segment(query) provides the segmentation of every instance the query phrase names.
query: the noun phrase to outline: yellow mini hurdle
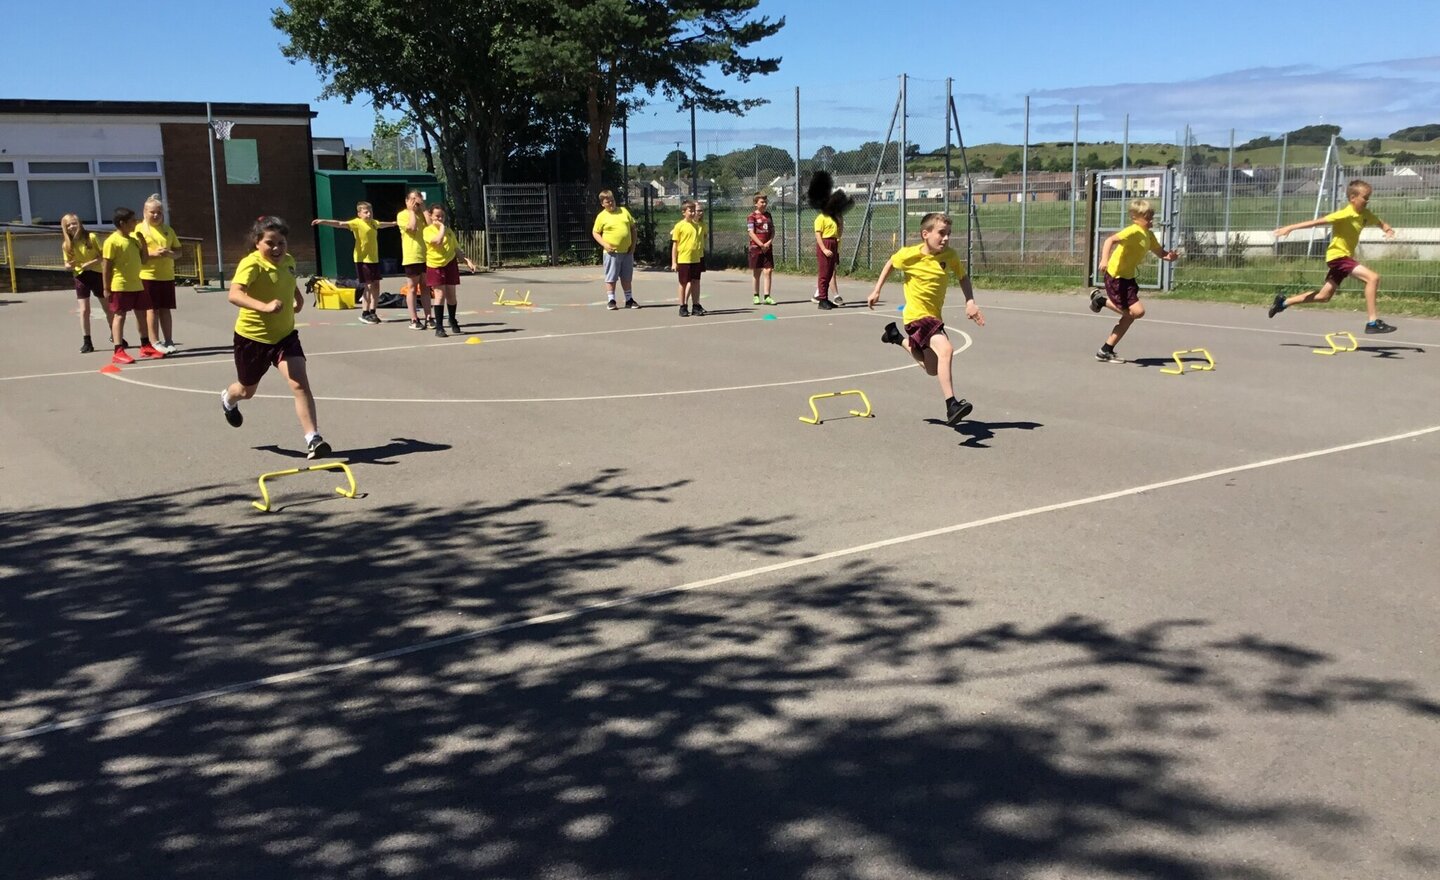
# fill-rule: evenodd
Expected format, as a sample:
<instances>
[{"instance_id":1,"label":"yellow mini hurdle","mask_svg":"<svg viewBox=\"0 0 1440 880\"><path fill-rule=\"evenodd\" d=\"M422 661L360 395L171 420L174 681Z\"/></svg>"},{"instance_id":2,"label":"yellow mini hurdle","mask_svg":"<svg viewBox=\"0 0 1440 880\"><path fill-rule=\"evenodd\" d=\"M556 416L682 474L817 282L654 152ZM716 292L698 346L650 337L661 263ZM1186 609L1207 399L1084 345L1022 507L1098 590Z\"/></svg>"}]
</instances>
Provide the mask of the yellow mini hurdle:
<instances>
[{"instance_id":1,"label":"yellow mini hurdle","mask_svg":"<svg viewBox=\"0 0 1440 880\"><path fill-rule=\"evenodd\" d=\"M864 411L850 410L849 415L860 418L873 418L873 412L870 402L862 390L847 390L845 391L816 394L809 397L808 402L812 413L811 417L800 416L799 420L807 424L818 425L822 423L816 404L817 400L851 395L859 397L864 405Z\"/></svg>"},{"instance_id":2,"label":"yellow mini hurdle","mask_svg":"<svg viewBox=\"0 0 1440 880\"><path fill-rule=\"evenodd\" d=\"M254 508L267 513L271 508L270 497L266 481L311 471L332 470L341 470L347 478L348 487L337 487L334 492L348 498L354 498L357 493L355 478L349 466L342 462L329 462L323 464L262 474L257 478L262 501L252 502Z\"/></svg>"},{"instance_id":3,"label":"yellow mini hurdle","mask_svg":"<svg viewBox=\"0 0 1440 880\"><path fill-rule=\"evenodd\" d=\"M1176 365L1176 369L1162 368L1159 372L1172 375L1179 375L1185 373L1188 365L1189 371L1211 371L1215 369L1215 362L1208 350L1203 348L1196 348L1187 350L1179 350L1171 353ZM1182 355L1199 354L1205 358L1207 364L1201 365L1189 365L1182 359Z\"/></svg>"}]
</instances>

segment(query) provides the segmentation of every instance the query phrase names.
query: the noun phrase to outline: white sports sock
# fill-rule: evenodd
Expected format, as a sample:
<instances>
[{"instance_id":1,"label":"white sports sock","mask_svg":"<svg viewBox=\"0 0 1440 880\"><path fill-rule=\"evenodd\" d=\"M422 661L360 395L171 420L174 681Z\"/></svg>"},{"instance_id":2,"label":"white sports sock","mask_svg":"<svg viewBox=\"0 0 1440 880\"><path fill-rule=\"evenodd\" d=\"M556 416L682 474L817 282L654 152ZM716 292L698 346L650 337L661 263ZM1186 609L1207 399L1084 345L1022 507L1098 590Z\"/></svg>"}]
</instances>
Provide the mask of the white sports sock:
<instances>
[{"instance_id":1,"label":"white sports sock","mask_svg":"<svg viewBox=\"0 0 1440 880\"><path fill-rule=\"evenodd\" d=\"M305 435L305 441L307 445L313 441L321 436L318 432L313 432Z\"/></svg>"},{"instance_id":2,"label":"white sports sock","mask_svg":"<svg viewBox=\"0 0 1440 880\"><path fill-rule=\"evenodd\" d=\"M231 401L228 394L228 386L226 389L222 389L221 395L222 405L226 411L234 410L237 404Z\"/></svg>"}]
</instances>

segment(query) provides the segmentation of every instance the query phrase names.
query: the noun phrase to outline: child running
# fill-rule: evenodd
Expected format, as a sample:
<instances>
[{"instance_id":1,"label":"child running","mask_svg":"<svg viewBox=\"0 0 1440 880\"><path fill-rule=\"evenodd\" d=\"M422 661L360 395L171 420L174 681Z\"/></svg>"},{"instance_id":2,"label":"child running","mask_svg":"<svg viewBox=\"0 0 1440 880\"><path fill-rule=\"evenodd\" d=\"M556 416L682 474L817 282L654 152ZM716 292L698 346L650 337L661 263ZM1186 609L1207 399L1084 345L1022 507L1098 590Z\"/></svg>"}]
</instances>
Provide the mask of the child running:
<instances>
[{"instance_id":1,"label":"child running","mask_svg":"<svg viewBox=\"0 0 1440 880\"><path fill-rule=\"evenodd\" d=\"M424 231L426 246L426 282L432 291L434 332L436 337L445 339L448 335L441 323L447 309L451 334L462 334L462 329L457 319L457 287L459 283L459 262L463 261L472 272L476 272L476 266L470 259L459 252L458 242L453 231L445 225L445 209L437 205L430 208L427 217L429 222Z\"/></svg>"},{"instance_id":2,"label":"child running","mask_svg":"<svg viewBox=\"0 0 1440 880\"><path fill-rule=\"evenodd\" d=\"M768 209L768 197L762 193L756 193L753 200L754 209L747 217L748 246L747 250L748 264L753 276L753 304L758 305L762 304L762 278L763 282L763 304L774 306L775 302L771 295L772 289L774 260L773 255L773 219Z\"/></svg>"},{"instance_id":3,"label":"child running","mask_svg":"<svg viewBox=\"0 0 1440 880\"><path fill-rule=\"evenodd\" d=\"M173 340L173 322L172 313L177 307L175 276L175 258L181 255L181 244L174 230L164 222L164 205L158 194L151 194L145 202L142 211L143 220L137 227L137 236L145 247L148 259L141 271L141 278L151 303L147 324L154 347L167 354L175 354L176 346Z\"/></svg>"},{"instance_id":4,"label":"child running","mask_svg":"<svg viewBox=\"0 0 1440 880\"><path fill-rule=\"evenodd\" d=\"M145 358L164 358L164 353L154 348L148 335L147 320L151 304L141 276L141 269L149 259L147 250L135 234L136 222L133 210L122 207L115 210L111 218L115 229L106 239L102 247L101 274L109 300L113 349L112 362L118 364L133 364L135 359L126 352L127 344L123 335L125 314L134 312L141 340L140 355Z\"/></svg>"},{"instance_id":5,"label":"child running","mask_svg":"<svg viewBox=\"0 0 1440 880\"><path fill-rule=\"evenodd\" d=\"M617 282L623 287L626 309L638 309L639 305L633 298L632 286L634 266L635 237L634 233L635 219L626 207L616 207L613 191L604 189L598 196L602 207L595 219L592 229L592 238L601 246L603 253L602 263L608 310L618 310L615 290Z\"/></svg>"},{"instance_id":6,"label":"child running","mask_svg":"<svg viewBox=\"0 0 1440 880\"><path fill-rule=\"evenodd\" d=\"M270 367L275 365L291 387L307 450L307 460L331 455L331 446L319 435L315 401L307 378L306 359L295 324L295 315L303 309L303 296L295 280L295 260L288 252L288 226L280 217L262 216L252 226L251 237L256 249L240 261L229 289L228 301L239 308L233 340L237 380L221 392L222 409L226 422L237 429L244 421L237 403L252 398L261 380Z\"/></svg>"},{"instance_id":7,"label":"child running","mask_svg":"<svg viewBox=\"0 0 1440 880\"><path fill-rule=\"evenodd\" d=\"M425 281L426 267L426 248L423 231L426 224L424 197L419 190L410 190L406 198L406 207L397 214L396 224L400 230L402 241L402 268L407 279L404 291L410 319L409 329L414 330L426 330L426 316L430 307L430 291Z\"/></svg>"},{"instance_id":8,"label":"child running","mask_svg":"<svg viewBox=\"0 0 1440 880\"><path fill-rule=\"evenodd\" d=\"M312 221L312 226L323 226L349 230L354 237L353 259L356 267L357 278L362 288L362 308L359 320L363 323L374 325L382 322L377 313L380 287L383 276L381 269L378 246L378 230L398 226L395 222L375 221L372 203L361 201L356 204L356 217L347 221L316 219Z\"/></svg>"},{"instance_id":9,"label":"child running","mask_svg":"<svg viewBox=\"0 0 1440 880\"><path fill-rule=\"evenodd\" d=\"M81 354L94 352L90 331L91 306L89 298L93 295L99 302L108 326L110 322L104 291L104 281L99 270L102 260L102 249L97 235L86 230L77 214L65 214L61 220L62 238L62 254L65 266L74 272L74 287L78 301L82 335Z\"/></svg>"},{"instance_id":10,"label":"child running","mask_svg":"<svg viewBox=\"0 0 1440 880\"><path fill-rule=\"evenodd\" d=\"M670 268L677 273L679 296L679 317L705 316L706 311L700 304L700 284L703 271L704 243L704 228L699 219L698 203L691 198L682 202L682 219L675 224L670 235L672 244Z\"/></svg>"},{"instance_id":11,"label":"child running","mask_svg":"<svg viewBox=\"0 0 1440 880\"><path fill-rule=\"evenodd\" d=\"M945 332L942 311L947 292L948 276L954 275L966 299L966 317L984 327L984 317L974 299L974 291L963 261L949 245L952 223L948 215L932 211L921 220L921 243L900 249L884 264L874 288L867 298L867 306L873 310L892 269L900 269L904 276L904 334L894 322L887 324L882 334L882 342L900 345L931 375L937 377L946 405L946 425L955 426L973 410L972 403L955 397L952 380L952 358L954 349Z\"/></svg>"},{"instance_id":12,"label":"child running","mask_svg":"<svg viewBox=\"0 0 1440 880\"><path fill-rule=\"evenodd\" d=\"M1280 239L1295 231L1329 224L1332 229L1332 237L1325 256L1329 270L1324 282L1319 289L1286 298L1283 293L1277 293L1268 314L1270 318L1292 305L1329 301L1342 282L1351 274L1363 282L1368 319L1363 332L1370 334L1390 333L1398 329L1378 317L1376 302L1380 280L1379 274L1355 260L1361 230L1366 226L1379 226L1386 238L1393 238L1396 231L1367 208L1373 187L1363 180L1356 179L1349 182L1347 189L1348 205L1322 218L1293 224L1274 230L1274 236Z\"/></svg>"},{"instance_id":13,"label":"child running","mask_svg":"<svg viewBox=\"0 0 1440 880\"><path fill-rule=\"evenodd\" d=\"M1144 316L1145 310L1139 299L1139 289L1136 275L1138 267L1147 252L1152 252L1162 260L1173 261L1178 257L1175 251L1165 251L1152 231L1154 209L1146 199L1134 199L1127 205L1132 224L1104 240L1099 259L1105 292L1092 291L1090 309L1096 313L1107 307L1119 314L1120 318L1095 356L1097 361L1111 363L1126 363L1115 352L1115 348L1134 322Z\"/></svg>"}]
</instances>

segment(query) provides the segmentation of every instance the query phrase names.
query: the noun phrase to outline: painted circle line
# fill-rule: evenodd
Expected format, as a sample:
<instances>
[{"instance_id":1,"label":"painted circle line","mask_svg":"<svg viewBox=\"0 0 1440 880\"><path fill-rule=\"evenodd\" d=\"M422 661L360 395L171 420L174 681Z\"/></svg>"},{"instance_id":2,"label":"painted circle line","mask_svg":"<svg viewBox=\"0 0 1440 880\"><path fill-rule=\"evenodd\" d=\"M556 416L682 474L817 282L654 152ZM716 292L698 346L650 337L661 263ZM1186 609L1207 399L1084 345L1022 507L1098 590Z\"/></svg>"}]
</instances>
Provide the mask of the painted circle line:
<instances>
[{"instance_id":1,"label":"painted circle line","mask_svg":"<svg viewBox=\"0 0 1440 880\"><path fill-rule=\"evenodd\" d=\"M652 392L544 398L466 398L462 399L333 397L316 396L314 400L327 402L435 404L505 404L583 402L653 398L744 391L855 379L914 369L918 364L910 363L901 366L847 374L756 384ZM216 394L213 388L195 389L142 381L117 373L106 374L109 379L151 389L197 394ZM955 347L956 354L966 351L974 342L966 331L950 328L964 339L963 345ZM292 400L294 395L257 394L254 399Z\"/></svg>"}]
</instances>

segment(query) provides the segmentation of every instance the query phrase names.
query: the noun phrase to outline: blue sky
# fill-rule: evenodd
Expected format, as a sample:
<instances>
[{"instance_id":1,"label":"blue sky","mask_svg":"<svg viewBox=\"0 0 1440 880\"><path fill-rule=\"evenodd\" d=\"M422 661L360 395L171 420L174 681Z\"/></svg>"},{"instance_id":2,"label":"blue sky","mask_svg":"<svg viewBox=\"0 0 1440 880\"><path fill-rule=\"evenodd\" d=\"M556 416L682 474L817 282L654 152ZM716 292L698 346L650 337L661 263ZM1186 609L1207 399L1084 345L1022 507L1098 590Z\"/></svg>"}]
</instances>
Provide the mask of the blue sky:
<instances>
[{"instance_id":1,"label":"blue sky","mask_svg":"<svg viewBox=\"0 0 1440 880\"><path fill-rule=\"evenodd\" d=\"M1440 122L1440 1L1394 0L1379 7L1329 0L1215 0L1207 4L1101 6L1081 13L1078 0L1030 0L1013 13L993 4L888 4L865 0L761 0L760 14L786 17L787 27L756 50L783 59L778 74L734 87L735 94L768 98L772 103L741 118L700 116L700 155L763 143L794 149L794 88L801 88L802 154L809 155L823 143L842 148L882 137L895 103L899 73L909 74L909 135L926 150L943 144L943 95L950 76L966 142L1021 141L1024 96L1032 98L1031 141L1070 139L1074 106L1080 105L1081 141L1120 140L1128 112L1132 141L1173 140L1188 123L1204 142L1223 143L1233 127L1239 141L1319 122L1340 124L1348 138L1384 135L1404 125ZM316 135L368 138L373 113L369 105L316 100L324 85L309 65L288 63L280 54L281 35L268 22L276 0L232 0L204 3L151 0L138 6L82 0L65 4L64 31L56 32L54 6L6 4L6 62L0 97L39 98L309 102L318 112ZM629 140L631 161L655 161L680 142L689 151L688 117L657 103L633 118ZM133 75L122 75L119 47L129 47ZM1150 17L1122 16L1108 10L1151 10ZM94 59L95 68L74 67L82 59Z\"/></svg>"}]
</instances>

